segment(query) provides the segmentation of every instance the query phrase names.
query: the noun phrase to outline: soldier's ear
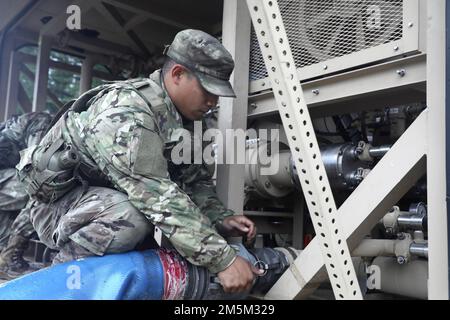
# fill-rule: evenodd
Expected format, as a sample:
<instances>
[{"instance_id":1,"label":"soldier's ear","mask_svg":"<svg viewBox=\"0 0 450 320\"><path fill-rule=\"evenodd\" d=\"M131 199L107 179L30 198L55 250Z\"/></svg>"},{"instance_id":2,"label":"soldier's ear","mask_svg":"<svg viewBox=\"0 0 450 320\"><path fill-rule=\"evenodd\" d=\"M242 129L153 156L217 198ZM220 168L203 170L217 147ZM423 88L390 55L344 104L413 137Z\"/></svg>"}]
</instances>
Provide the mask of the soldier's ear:
<instances>
[{"instance_id":1,"label":"soldier's ear","mask_svg":"<svg viewBox=\"0 0 450 320\"><path fill-rule=\"evenodd\" d=\"M182 76L186 74L186 69L181 65L177 64L172 67L171 72L172 79L175 84L179 84L179 83L181 80Z\"/></svg>"}]
</instances>

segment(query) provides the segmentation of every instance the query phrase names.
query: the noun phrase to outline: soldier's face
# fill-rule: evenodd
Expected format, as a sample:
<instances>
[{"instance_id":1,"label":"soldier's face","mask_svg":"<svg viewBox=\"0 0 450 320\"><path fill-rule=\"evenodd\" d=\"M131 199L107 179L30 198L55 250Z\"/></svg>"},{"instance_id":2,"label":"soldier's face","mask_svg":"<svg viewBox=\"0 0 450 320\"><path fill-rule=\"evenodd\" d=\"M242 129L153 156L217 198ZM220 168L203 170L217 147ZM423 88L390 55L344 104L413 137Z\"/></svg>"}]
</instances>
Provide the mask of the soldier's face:
<instances>
[{"instance_id":1,"label":"soldier's face","mask_svg":"<svg viewBox=\"0 0 450 320\"><path fill-rule=\"evenodd\" d=\"M180 113L189 120L200 120L206 112L217 105L218 97L206 91L195 76L186 69L182 72L178 73L173 81L175 85L171 93L169 90L171 98Z\"/></svg>"}]
</instances>

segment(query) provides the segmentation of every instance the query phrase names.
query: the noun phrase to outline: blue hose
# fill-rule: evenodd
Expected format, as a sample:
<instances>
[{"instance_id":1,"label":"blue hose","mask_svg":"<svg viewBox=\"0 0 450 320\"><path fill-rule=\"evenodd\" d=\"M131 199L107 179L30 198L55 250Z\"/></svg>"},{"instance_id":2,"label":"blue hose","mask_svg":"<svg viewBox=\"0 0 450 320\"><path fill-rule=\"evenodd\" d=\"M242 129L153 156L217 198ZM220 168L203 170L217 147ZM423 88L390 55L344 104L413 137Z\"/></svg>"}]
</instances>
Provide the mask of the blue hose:
<instances>
[{"instance_id":1,"label":"blue hose","mask_svg":"<svg viewBox=\"0 0 450 320\"><path fill-rule=\"evenodd\" d=\"M176 252L162 248L140 252L136 251L119 254L113 254L100 257L90 257L57 265L40 270L0 285L0 300L151 300L184 299L244 299L250 292L226 294L216 280L211 282L212 275L204 268L191 265ZM265 292L270 288L289 265L287 258L277 251L270 248L254 249L256 256L250 253L245 247L241 245L231 245L239 255L254 265L259 258L269 263L266 270L270 273L255 280L253 288L257 292L263 288Z\"/></svg>"},{"instance_id":2,"label":"blue hose","mask_svg":"<svg viewBox=\"0 0 450 320\"><path fill-rule=\"evenodd\" d=\"M0 285L0 300L54 300L58 299L71 300L158 300L162 299L164 292L164 274L160 258L154 249L142 252L133 252L109 255L102 257L91 257L61 264L46 268Z\"/></svg>"}]
</instances>

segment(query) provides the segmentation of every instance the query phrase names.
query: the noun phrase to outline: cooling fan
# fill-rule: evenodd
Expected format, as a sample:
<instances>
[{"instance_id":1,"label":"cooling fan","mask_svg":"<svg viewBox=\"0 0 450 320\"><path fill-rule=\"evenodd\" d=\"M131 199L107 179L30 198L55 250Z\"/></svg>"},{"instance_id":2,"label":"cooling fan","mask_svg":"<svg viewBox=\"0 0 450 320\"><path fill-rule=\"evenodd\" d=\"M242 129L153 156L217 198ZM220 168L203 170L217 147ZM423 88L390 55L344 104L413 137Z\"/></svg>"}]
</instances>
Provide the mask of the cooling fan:
<instances>
[{"instance_id":1,"label":"cooling fan","mask_svg":"<svg viewBox=\"0 0 450 320\"><path fill-rule=\"evenodd\" d=\"M334 58L401 39L403 30L403 0L279 0L278 2L294 59L298 68L308 66ZM252 29L250 80L266 78L267 74L256 37Z\"/></svg>"},{"instance_id":2,"label":"cooling fan","mask_svg":"<svg viewBox=\"0 0 450 320\"><path fill-rule=\"evenodd\" d=\"M294 2L299 3L298 29L289 30L291 46L297 47L299 67L313 64L322 61L341 56L364 49L400 39L402 35L402 0L373 0L368 1L354 0L301 0L303 1L280 1L280 9L286 16L290 16L289 12Z\"/></svg>"}]
</instances>

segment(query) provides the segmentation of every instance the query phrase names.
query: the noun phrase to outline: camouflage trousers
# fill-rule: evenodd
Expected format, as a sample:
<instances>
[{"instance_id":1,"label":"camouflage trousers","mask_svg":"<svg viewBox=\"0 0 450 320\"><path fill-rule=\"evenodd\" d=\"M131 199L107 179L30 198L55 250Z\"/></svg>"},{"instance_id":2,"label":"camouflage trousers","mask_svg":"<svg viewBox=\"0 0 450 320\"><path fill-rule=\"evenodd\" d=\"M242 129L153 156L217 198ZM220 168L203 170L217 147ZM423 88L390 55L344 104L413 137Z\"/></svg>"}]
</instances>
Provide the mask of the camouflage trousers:
<instances>
[{"instance_id":1,"label":"camouflage trousers","mask_svg":"<svg viewBox=\"0 0 450 320\"><path fill-rule=\"evenodd\" d=\"M137 210L128 200L127 195L116 190L102 187L89 187L85 192L82 187L77 187L56 201L48 204L34 200L31 207L30 216L33 225L40 239L46 246L59 251L52 263L58 263L95 255L101 256L107 253L118 253L130 251L136 248L148 235L152 234L153 226L142 213Z\"/></svg>"},{"instance_id":2,"label":"camouflage trousers","mask_svg":"<svg viewBox=\"0 0 450 320\"><path fill-rule=\"evenodd\" d=\"M11 168L12 169L4 169L0 170L0 249L5 246L11 233L16 232L24 232L23 237L31 231L28 237L31 235L33 229L28 216L29 211L26 210L19 215L22 209L24 209L28 201L28 196L22 184L17 178L15 169ZM15 221L17 217L19 220Z\"/></svg>"}]
</instances>

